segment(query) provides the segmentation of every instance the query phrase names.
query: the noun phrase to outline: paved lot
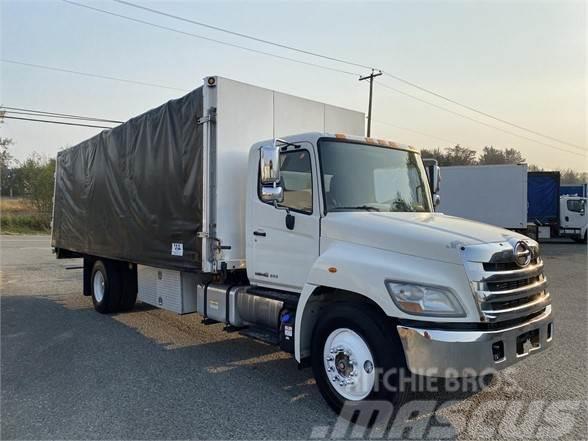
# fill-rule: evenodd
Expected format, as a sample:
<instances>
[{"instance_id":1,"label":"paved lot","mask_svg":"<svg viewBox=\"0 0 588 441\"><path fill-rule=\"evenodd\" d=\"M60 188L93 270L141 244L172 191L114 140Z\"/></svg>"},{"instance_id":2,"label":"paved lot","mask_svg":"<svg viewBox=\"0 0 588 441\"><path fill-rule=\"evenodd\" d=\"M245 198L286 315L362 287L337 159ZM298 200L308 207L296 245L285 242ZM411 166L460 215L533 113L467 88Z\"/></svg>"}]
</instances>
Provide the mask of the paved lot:
<instances>
[{"instance_id":1,"label":"paved lot","mask_svg":"<svg viewBox=\"0 0 588 441\"><path fill-rule=\"evenodd\" d=\"M307 439L316 427L333 427L336 417L323 402L315 386L309 369L300 371L290 357L265 344L220 331L219 325L203 326L196 315L181 316L140 305L132 313L107 316L94 312L90 298L81 296L81 270L66 270L66 266L78 264L78 260L56 261L50 251L48 236L3 236L1 246L1 439L285 439ZM461 394L437 393L419 397L439 401L456 400L439 421L447 425L449 436L464 439L514 437L523 432L533 411L562 400L573 400L564 411L539 415L539 423L549 426L569 423L565 439L588 439L585 401L587 393L587 262L585 245L549 243L543 246L556 316L556 341L551 349L522 362L494 379L500 385L480 392ZM521 403L528 418L516 420L517 403ZM481 419L475 417L489 402L493 410ZM468 415L468 425L463 429L463 415ZM512 418L500 416L505 409Z\"/></svg>"}]
</instances>

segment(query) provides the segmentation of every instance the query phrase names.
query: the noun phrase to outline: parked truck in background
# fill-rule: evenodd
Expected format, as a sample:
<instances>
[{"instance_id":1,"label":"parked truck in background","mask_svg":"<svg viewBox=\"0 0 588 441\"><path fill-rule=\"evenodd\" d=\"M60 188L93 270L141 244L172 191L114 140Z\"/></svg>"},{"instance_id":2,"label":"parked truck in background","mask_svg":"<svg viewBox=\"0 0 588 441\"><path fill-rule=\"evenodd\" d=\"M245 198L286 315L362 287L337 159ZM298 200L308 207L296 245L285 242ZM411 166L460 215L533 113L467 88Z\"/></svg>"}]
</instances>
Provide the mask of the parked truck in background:
<instances>
[{"instance_id":1,"label":"parked truck in background","mask_svg":"<svg viewBox=\"0 0 588 441\"><path fill-rule=\"evenodd\" d=\"M402 401L401 372L441 377L475 375L509 366L549 347L553 339L551 303L537 242L511 231L434 212L432 190L437 190L438 178L429 186L419 152L408 146L380 139L364 138L364 114L213 76L197 89L58 154L57 161L52 243L58 258L83 258L83 293L91 297L96 310L104 314L130 310L138 297L141 301L182 314L199 312L205 323L223 323L224 328L269 342L292 354L300 366L311 366L321 394L336 411L346 402L379 399Z\"/></svg>"},{"instance_id":2,"label":"parked truck in background","mask_svg":"<svg viewBox=\"0 0 588 441\"><path fill-rule=\"evenodd\" d=\"M577 242L587 242L587 232L588 221L586 215L586 196L579 194L562 194L562 187L560 183L560 173L556 171L543 171L541 172L529 172L528 179L528 216L529 228L536 231L536 235L539 239L560 237L573 239Z\"/></svg>"}]
</instances>

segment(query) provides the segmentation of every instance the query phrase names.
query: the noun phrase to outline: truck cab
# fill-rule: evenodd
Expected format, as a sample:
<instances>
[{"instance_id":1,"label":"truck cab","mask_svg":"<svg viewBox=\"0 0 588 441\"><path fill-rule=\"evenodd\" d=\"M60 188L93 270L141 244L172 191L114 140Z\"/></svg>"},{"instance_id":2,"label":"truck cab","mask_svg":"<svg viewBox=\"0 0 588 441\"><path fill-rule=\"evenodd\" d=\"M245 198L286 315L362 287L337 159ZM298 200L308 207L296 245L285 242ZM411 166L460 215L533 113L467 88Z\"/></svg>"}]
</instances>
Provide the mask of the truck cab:
<instances>
[{"instance_id":1,"label":"truck cab","mask_svg":"<svg viewBox=\"0 0 588 441\"><path fill-rule=\"evenodd\" d=\"M559 235L563 237L572 237L575 241L587 243L587 236L588 219L586 216L586 212L587 198L573 195L565 195L560 197L560 226Z\"/></svg>"},{"instance_id":2,"label":"truck cab","mask_svg":"<svg viewBox=\"0 0 588 441\"><path fill-rule=\"evenodd\" d=\"M413 374L443 377L475 375L490 369L501 369L549 346L553 337L550 300L538 244L524 235L492 226L434 212L432 190L438 188L438 182L429 183L419 152L408 146L387 141L339 134L309 133L254 144L249 155L246 228L247 276L251 285L299 295L293 328L296 360L312 362L319 389L335 409L345 400L362 400L371 394L377 381L369 367L405 369ZM378 338L386 338L388 355L377 354ZM370 321L380 324L385 330L383 335L366 325Z\"/></svg>"}]
</instances>

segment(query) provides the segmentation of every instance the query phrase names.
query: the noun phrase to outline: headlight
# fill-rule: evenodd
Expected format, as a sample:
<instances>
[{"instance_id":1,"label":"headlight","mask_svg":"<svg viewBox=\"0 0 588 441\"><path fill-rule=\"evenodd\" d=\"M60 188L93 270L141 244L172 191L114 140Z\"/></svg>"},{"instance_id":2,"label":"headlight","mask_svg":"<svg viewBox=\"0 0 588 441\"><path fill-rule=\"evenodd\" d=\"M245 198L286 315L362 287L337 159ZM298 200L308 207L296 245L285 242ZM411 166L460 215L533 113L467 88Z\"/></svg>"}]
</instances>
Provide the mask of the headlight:
<instances>
[{"instance_id":1,"label":"headlight","mask_svg":"<svg viewBox=\"0 0 588 441\"><path fill-rule=\"evenodd\" d=\"M460 303L452 292L448 289L441 287L412 284L403 283L399 282L387 281L386 286L393 300L397 307L408 314L433 316L462 317L466 315L464 310Z\"/></svg>"}]
</instances>

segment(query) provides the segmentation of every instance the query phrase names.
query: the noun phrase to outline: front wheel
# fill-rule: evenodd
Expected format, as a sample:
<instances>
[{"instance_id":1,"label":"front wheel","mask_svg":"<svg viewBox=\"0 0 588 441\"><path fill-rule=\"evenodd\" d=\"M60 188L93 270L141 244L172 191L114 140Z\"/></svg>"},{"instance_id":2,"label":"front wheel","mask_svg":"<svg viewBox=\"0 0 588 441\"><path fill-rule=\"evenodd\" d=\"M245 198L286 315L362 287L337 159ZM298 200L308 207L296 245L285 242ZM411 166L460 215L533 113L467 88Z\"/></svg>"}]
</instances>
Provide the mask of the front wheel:
<instances>
[{"instance_id":1,"label":"front wheel","mask_svg":"<svg viewBox=\"0 0 588 441\"><path fill-rule=\"evenodd\" d=\"M400 379L402 375L408 375L403 350L395 328L381 311L371 305L363 304L340 303L330 306L326 315L320 318L314 330L311 355L313 371L319 390L329 405L339 414L346 401L358 402L365 400L386 400L398 405L406 399L407 391L402 391Z\"/></svg>"}]
</instances>

